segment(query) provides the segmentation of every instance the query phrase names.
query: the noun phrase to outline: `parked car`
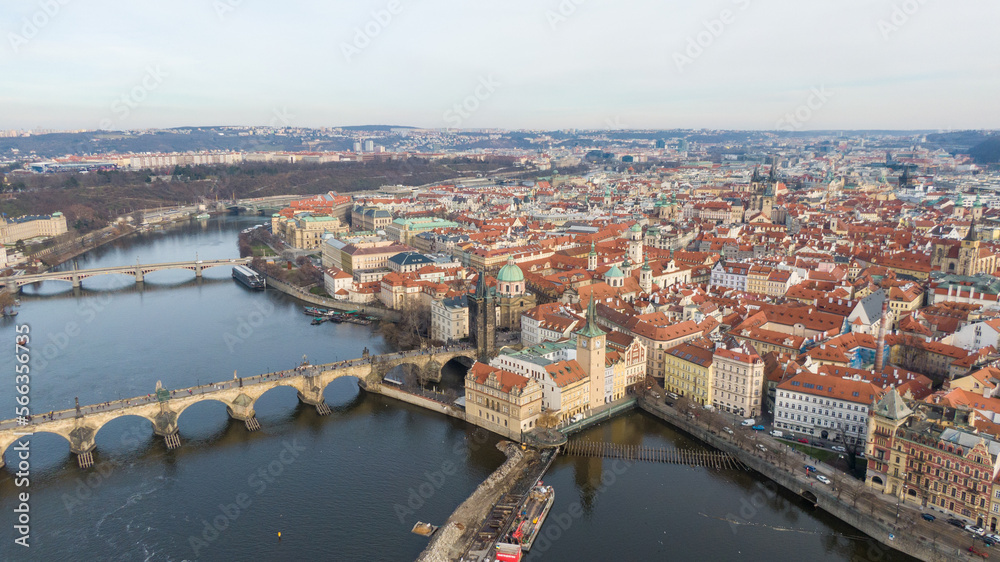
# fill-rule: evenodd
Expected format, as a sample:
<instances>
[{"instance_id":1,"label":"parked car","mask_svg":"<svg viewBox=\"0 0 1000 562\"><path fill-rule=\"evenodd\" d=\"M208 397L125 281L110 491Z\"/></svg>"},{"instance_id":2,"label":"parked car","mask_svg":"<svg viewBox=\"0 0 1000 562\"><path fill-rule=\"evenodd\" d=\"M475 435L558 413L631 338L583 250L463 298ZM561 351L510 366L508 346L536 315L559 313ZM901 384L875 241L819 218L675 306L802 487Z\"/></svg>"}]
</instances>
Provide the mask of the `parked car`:
<instances>
[{"instance_id":1,"label":"parked car","mask_svg":"<svg viewBox=\"0 0 1000 562\"><path fill-rule=\"evenodd\" d=\"M723 430L724 431L730 435L733 435L734 433L732 429L728 427L724 427Z\"/></svg>"},{"instance_id":2,"label":"parked car","mask_svg":"<svg viewBox=\"0 0 1000 562\"><path fill-rule=\"evenodd\" d=\"M741 426L745 427L754 425L756 423L754 419L750 418L746 419L745 419L741 422Z\"/></svg>"},{"instance_id":3,"label":"parked car","mask_svg":"<svg viewBox=\"0 0 1000 562\"><path fill-rule=\"evenodd\" d=\"M816 447L820 447L824 446L818 441L812 441L811 444L812 446Z\"/></svg>"},{"instance_id":4,"label":"parked car","mask_svg":"<svg viewBox=\"0 0 1000 562\"><path fill-rule=\"evenodd\" d=\"M934 515L926 513L922 513L922 518L927 521L931 522L935 521L936 517Z\"/></svg>"},{"instance_id":5,"label":"parked car","mask_svg":"<svg viewBox=\"0 0 1000 562\"><path fill-rule=\"evenodd\" d=\"M670 392L668 392L667 395L668 396L673 399L675 400L679 399L679 397L676 393Z\"/></svg>"},{"instance_id":6,"label":"parked car","mask_svg":"<svg viewBox=\"0 0 1000 562\"><path fill-rule=\"evenodd\" d=\"M837 445L831 447L831 450L842 453L846 452L846 448L842 446Z\"/></svg>"},{"instance_id":7,"label":"parked car","mask_svg":"<svg viewBox=\"0 0 1000 562\"><path fill-rule=\"evenodd\" d=\"M581 421L584 417L582 413L577 413L571 417L571 422L574 423Z\"/></svg>"},{"instance_id":8,"label":"parked car","mask_svg":"<svg viewBox=\"0 0 1000 562\"><path fill-rule=\"evenodd\" d=\"M831 480L825 476L821 474L817 475L816 474L816 479L822 483L827 485L831 484Z\"/></svg>"},{"instance_id":9,"label":"parked car","mask_svg":"<svg viewBox=\"0 0 1000 562\"><path fill-rule=\"evenodd\" d=\"M809 443L807 439L803 438L800 438L796 441L803 444L807 444Z\"/></svg>"},{"instance_id":10,"label":"parked car","mask_svg":"<svg viewBox=\"0 0 1000 562\"><path fill-rule=\"evenodd\" d=\"M1000 534L992 533L986 533L986 538L994 542L995 543L1000 544Z\"/></svg>"},{"instance_id":11,"label":"parked car","mask_svg":"<svg viewBox=\"0 0 1000 562\"><path fill-rule=\"evenodd\" d=\"M752 426L752 429L756 431L763 431L765 430L765 426L761 425L756 425Z\"/></svg>"},{"instance_id":12,"label":"parked car","mask_svg":"<svg viewBox=\"0 0 1000 562\"><path fill-rule=\"evenodd\" d=\"M964 527L965 530L975 534L981 536L985 535L985 529L981 527L974 525L970 524L966 524Z\"/></svg>"},{"instance_id":13,"label":"parked car","mask_svg":"<svg viewBox=\"0 0 1000 562\"><path fill-rule=\"evenodd\" d=\"M757 444L756 447L761 451L766 453L767 451L767 450L763 445L759 444Z\"/></svg>"},{"instance_id":14,"label":"parked car","mask_svg":"<svg viewBox=\"0 0 1000 562\"><path fill-rule=\"evenodd\" d=\"M946 521L950 524L960 528L964 528L966 524L965 523L964 521L955 518L951 518Z\"/></svg>"},{"instance_id":15,"label":"parked car","mask_svg":"<svg viewBox=\"0 0 1000 562\"><path fill-rule=\"evenodd\" d=\"M783 437L783 432L779 430L771 430L769 435L775 436L773 437L779 438Z\"/></svg>"},{"instance_id":16,"label":"parked car","mask_svg":"<svg viewBox=\"0 0 1000 562\"><path fill-rule=\"evenodd\" d=\"M804 465L804 469L808 472L817 472L817 470L814 466L808 465Z\"/></svg>"}]
</instances>

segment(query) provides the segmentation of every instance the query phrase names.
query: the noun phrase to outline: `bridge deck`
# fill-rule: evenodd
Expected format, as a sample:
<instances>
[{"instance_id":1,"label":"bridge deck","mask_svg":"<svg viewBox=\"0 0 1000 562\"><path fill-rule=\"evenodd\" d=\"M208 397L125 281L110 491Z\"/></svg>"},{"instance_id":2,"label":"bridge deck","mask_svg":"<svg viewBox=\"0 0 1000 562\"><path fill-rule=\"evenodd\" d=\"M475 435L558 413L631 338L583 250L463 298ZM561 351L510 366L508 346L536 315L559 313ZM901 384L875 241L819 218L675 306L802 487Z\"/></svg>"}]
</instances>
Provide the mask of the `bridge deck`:
<instances>
[{"instance_id":1,"label":"bridge deck","mask_svg":"<svg viewBox=\"0 0 1000 562\"><path fill-rule=\"evenodd\" d=\"M732 455L718 451L700 451L696 450L655 448L604 442L577 440L566 443L565 454L579 456L613 458L636 461L656 462L721 469L730 469L747 470L746 466Z\"/></svg>"}]
</instances>

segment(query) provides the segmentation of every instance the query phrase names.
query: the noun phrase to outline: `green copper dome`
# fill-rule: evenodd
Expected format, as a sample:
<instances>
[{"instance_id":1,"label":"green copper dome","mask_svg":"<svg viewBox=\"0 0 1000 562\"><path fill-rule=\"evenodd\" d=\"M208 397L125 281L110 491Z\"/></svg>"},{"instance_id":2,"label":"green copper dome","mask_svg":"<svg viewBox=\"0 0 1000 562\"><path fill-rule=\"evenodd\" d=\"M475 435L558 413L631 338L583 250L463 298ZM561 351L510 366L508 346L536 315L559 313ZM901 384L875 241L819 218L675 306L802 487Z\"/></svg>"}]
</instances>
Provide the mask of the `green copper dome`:
<instances>
[{"instance_id":1,"label":"green copper dome","mask_svg":"<svg viewBox=\"0 0 1000 562\"><path fill-rule=\"evenodd\" d=\"M524 281L524 276L522 270L514 263L511 257L506 264L499 271L497 277L498 282L508 282L512 283Z\"/></svg>"},{"instance_id":2,"label":"green copper dome","mask_svg":"<svg viewBox=\"0 0 1000 562\"><path fill-rule=\"evenodd\" d=\"M605 278L611 278L624 277L624 273L622 271L617 265L613 265L605 274Z\"/></svg>"}]
</instances>

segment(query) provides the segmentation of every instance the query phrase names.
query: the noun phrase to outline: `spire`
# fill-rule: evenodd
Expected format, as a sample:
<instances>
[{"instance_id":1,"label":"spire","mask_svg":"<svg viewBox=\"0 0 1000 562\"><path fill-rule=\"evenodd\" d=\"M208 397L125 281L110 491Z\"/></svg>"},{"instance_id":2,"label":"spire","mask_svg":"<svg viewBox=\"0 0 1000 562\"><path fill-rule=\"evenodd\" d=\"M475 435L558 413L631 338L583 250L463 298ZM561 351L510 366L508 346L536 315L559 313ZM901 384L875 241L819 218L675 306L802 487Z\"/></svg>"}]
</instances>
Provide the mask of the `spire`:
<instances>
[{"instance_id":1,"label":"spire","mask_svg":"<svg viewBox=\"0 0 1000 562\"><path fill-rule=\"evenodd\" d=\"M965 237L964 236L964 241L975 241L977 240L975 232L976 227L975 216L973 216L969 229Z\"/></svg>"},{"instance_id":2,"label":"spire","mask_svg":"<svg viewBox=\"0 0 1000 562\"><path fill-rule=\"evenodd\" d=\"M888 295L883 294L882 312L880 320L875 361L875 374L883 373L884 365L884 354L886 330L888 311L888 304L889 300Z\"/></svg>"},{"instance_id":3,"label":"spire","mask_svg":"<svg viewBox=\"0 0 1000 562\"><path fill-rule=\"evenodd\" d=\"M478 299L482 299L487 296L486 279L485 270L480 270L478 273L477 283L474 295L474 298Z\"/></svg>"},{"instance_id":4,"label":"spire","mask_svg":"<svg viewBox=\"0 0 1000 562\"><path fill-rule=\"evenodd\" d=\"M591 245L589 256L595 256L596 254L594 240L593 242L592 240Z\"/></svg>"},{"instance_id":5,"label":"spire","mask_svg":"<svg viewBox=\"0 0 1000 562\"><path fill-rule=\"evenodd\" d=\"M642 271L651 271L651 269L648 262L648 255L644 260L644 264L642 268Z\"/></svg>"},{"instance_id":6,"label":"spire","mask_svg":"<svg viewBox=\"0 0 1000 562\"><path fill-rule=\"evenodd\" d=\"M584 329L577 332L579 335L590 338L604 335L604 331L596 324L596 301L593 295L591 295L586 314L587 323Z\"/></svg>"}]
</instances>

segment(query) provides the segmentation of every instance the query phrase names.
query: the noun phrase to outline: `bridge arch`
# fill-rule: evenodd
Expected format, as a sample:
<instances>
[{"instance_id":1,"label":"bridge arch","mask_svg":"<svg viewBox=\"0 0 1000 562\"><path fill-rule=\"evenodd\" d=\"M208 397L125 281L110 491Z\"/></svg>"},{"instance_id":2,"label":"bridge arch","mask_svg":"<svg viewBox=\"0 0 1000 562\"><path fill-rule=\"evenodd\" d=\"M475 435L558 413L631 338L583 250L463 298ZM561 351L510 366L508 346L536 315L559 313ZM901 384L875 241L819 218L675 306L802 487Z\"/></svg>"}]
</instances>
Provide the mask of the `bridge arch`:
<instances>
[{"instance_id":1,"label":"bridge arch","mask_svg":"<svg viewBox=\"0 0 1000 562\"><path fill-rule=\"evenodd\" d=\"M804 498L815 506L818 502L818 498L815 493L809 490L804 490L801 494L803 498Z\"/></svg>"},{"instance_id":2,"label":"bridge arch","mask_svg":"<svg viewBox=\"0 0 1000 562\"><path fill-rule=\"evenodd\" d=\"M30 437L17 437L5 440L0 443L0 468L5 467L5 461L12 472L16 472L19 459L17 458L17 454L14 450L20 440L27 440L39 435L54 435L60 437L66 444L66 452L70 454L72 445L69 436L57 431L50 431L40 430L34 432L34 435ZM36 445L32 441L31 446L31 456L33 460L38 457L39 451ZM31 461L33 468L38 468L39 463L34 460ZM5 457L9 453L13 456L9 458Z\"/></svg>"},{"instance_id":3,"label":"bridge arch","mask_svg":"<svg viewBox=\"0 0 1000 562\"><path fill-rule=\"evenodd\" d=\"M124 423L127 418L137 418L146 422L129 427L123 432L120 439L121 444L131 449L136 447L155 430L156 425L156 421L144 415L137 413L123 413L125 414L108 419L94 428L94 441L96 443L102 431L109 426L118 422ZM144 427L148 426L148 429L140 430L139 427Z\"/></svg>"}]
</instances>

